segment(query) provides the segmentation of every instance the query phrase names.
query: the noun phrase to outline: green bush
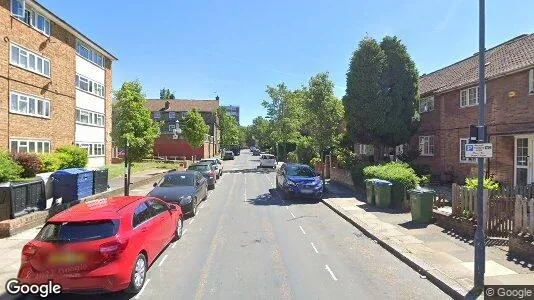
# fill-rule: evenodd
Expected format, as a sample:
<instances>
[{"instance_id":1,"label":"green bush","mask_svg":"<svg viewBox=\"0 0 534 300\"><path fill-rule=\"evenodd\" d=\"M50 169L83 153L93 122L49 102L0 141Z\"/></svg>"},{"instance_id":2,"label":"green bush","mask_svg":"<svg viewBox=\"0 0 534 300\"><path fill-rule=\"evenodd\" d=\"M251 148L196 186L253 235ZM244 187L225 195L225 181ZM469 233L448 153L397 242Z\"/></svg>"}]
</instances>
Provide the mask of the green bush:
<instances>
[{"instance_id":1,"label":"green bush","mask_svg":"<svg viewBox=\"0 0 534 300\"><path fill-rule=\"evenodd\" d=\"M299 162L305 164L310 164L312 159L317 155L313 147L312 140L311 138L307 137L303 137L298 140L298 141L296 145L296 149L295 151L297 155L298 159Z\"/></svg>"},{"instance_id":2,"label":"green bush","mask_svg":"<svg viewBox=\"0 0 534 300\"><path fill-rule=\"evenodd\" d=\"M13 160L17 163L23 168L22 177L27 178L34 178L37 173L41 171L42 167L42 162L36 154L30 153L18 153L13 156Z\"/></svg>"},{"instance_id":3,"label":"green bush","mask_svg":"<svg viewBox=\"0 0 534 300\"><path fill-rule=\"evenodd\" d=\"M358 187L362 187L364 186L365 174L364 176L363 170L367 167L371 165L371 163L369 162L362 161L351 167L351 176L354 186Z\"/></svg>"},{"instance_id":4,"label":"green bush","mask_svg":"<svg viewBox=\"0 0 534 300\"><path fill-rule=\"evenodd\" d=\"M484 189L492 191L499 191L500 187L498 183L493 181L492 180L488 178L484 178L483 185ZM473 190L477 189L478 185L478 178L466 178L465 183L465 187L470 190Z\"/></svg>"},{"instance_id":5,"label":"green bush","mask_svg":"<svg viewBox=\"0 0 534 300\"><path fill-rule=\"evenodd\" d=\"M375 165L369 166L363 169L363 173L366 178L376 178L385 180L389 181L393 183L398 183L403 185L407 191L414 188L420 183L420 179L412 168L406 163L390 162L385 164L379 165Z\"/></svg>"},{"instance_id":6,"label":"green bush","mask_svg":"<svg viewBox=\"0 0 534 300\"><path fill-rule=\"evenodd\" d=\"M287 158L288 162L296 163L298 160L297 154L294 152L290 152L287 154Z\"/></svg>"},{"instance_id":7,"label":"green bush","mask_svg":"<svg viewBox=\"0 0 534 300\"><path fill-rule=\"evenodd\" d=\"M430 165L426 164L410 164L411 168L415 171L418 176L429 176L432 174Z\"/></svg>"},{"instance_id":8,"label":"green bush","mask_svg":"<svg viewBox=\"0 0 534 300\"><path fill-rule=\"evenodd\" d=\"M61 159L61 164L60 169L68 168L82 168L86 166L88 161L88 154L86 149L81 148L74 146L63 146L56 149L56 153L60 153L65 154Z\"/></svg>"},{"instance_id":9,"label":"green bush","mask_svg":"<svg viewBox=\"0 0 534 300\"><path fill-rule=\"evenodd\" d=\"M40 155L40 159L42 163L42 168L40 172L53 172L60 169L60 168L62 164L62 159L64 159L69 156L68 155L63 153L45 153Z\"/></svg>"},{"instance_id":10,"label":"green bush","mask_svg":"<svg viewBox=\"0 0 534 300\"><path fill-rule=\"evenodd\" d=\"M335 149L333 155L337 158L338 164L341 168L348 170L350 170L357 165L360 161L356 154L353 153L350 149L344 148L337 148L339 149Z\"/></svg>"},{"instance_id":11,"label":"green bush","mask_svg":"<svg viewBox=\"0 0 534 300\"><path fill-rule=\"evenodd\" d=\"M13 161L10 155L6 152L0 152L0 182L4 182L19 179L23 171L22 166Z\"/></svg>"},{"instance_id":12,"label":"green bush","mask_svg":"<svg viewBox=\"0 0 534 300\"><path fill-rule=\"evenodd\" d=\"M315 167L316 164L322 163L322 161L320 157L318 156L314 156L310 161L310 165L314 167Z\"/></svg>"}]
</instances>

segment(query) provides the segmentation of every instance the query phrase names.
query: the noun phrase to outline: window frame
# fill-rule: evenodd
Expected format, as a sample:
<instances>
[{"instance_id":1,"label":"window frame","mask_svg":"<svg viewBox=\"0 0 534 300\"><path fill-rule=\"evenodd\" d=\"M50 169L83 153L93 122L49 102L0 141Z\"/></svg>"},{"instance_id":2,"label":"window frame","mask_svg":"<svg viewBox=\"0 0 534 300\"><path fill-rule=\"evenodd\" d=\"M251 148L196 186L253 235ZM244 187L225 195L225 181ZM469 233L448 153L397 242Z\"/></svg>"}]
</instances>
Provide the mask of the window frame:
<instances>
[{"instance_id":1,"label":"window frame","mask_svg":"<svg viewBox=\"0 0 534 300\"><path fill-rule=\"evenodd\" d=\"M51 64L49 59L26 48L10 41L9 50L9 61L10 65L12 65L42 76L47 78L51 78ZM35 56L34 57L35 63L35 69L30 68L29 64L31 55ZM17 62L14 61L13 54L14 53L13 48L17 48L18 53ZM39 70L38 65L38 60L41 59L42 63L42 70ZM21 63L21 57L24 57L26 61L26 65ZM44 70L48 69L47 74ZM46 64L49 66L46 68Z\"/></svg>"},{"instance_id":2,"label":"window frame","mask_svg":"<svg viewBox=\"0 0 534 300\"><path fill-rule=\"evenodd\" d=\"M465 144L467 144L469 143L469 139L467 138L460 138L459 141L459 148L460 146L459 153L459 162L462 163L477 163L477 159L475 158L469 158L465 156L465 145L462 148L462 142L466 141L465 142ZM462 160L462 150L464 154Z\"/></svg>"},{"instance_id":3,"label":"window frame","mask_svg":"<svg viewBox=\"0 0 534 300\"><path fill-rule=\"evenodd\" d=\"M48 37L50 37L51 30L51 26L52 22L44 15L36 11L31 5L26 5L26 0L10 0L10 12L12 16L16 19ZM13 13L13 3L20 2L22 3L22 14L20 15ZM39 26L39 23L42 19L42 26Z\"/></svg>"},{"instance_id":4,"label":"window frame","mask_svg":"<svg viewBox=\"0 0 534 300\"><path fill-rule=\"evenodd\" d=\"M100 113L76 107L76 124L97 127L101 128L105 127L105 114ZM87 117L88 122L84 122L82 119L82 115L86 115ZM101 118L102 123L101 125L96 121Z\"/></svg>"},{"instance_id":5,"label":"window frame","mask_svg":"<svg viewBox=\"0 0 534 300\"><path fill-rule=\"evenodd\" d=\"M153 112L153 119L161 119L161 113L160 111L157 111Z\"/></svg>"},{"instance_id":6,"label":"window frame","mask_svg":"<svg viewBox=\"0 0 534 300\"><path fill-rule=\"evenodd\" d=\"M102 69L105 69L105 61L104 56L85 43L77 39L76 44L76 54L82 58ZM86 58L80 49L82 48L87 51L87 56Z\"/></svg>"},{"instance_id":7,"label":"window frame","mask_svg":"<svg viewBox=\"0 0 534 300\"><path fill-rule=\"evenodd\" d=\"M11 15L17 18L24 18L26 9L25 8L25 0L10 0L10 11ZM13 12L14 3L20 3L21 5L20 10L21 8L21 13L20 15Z\"/></svg>"},{"instance_id":8,"label":"window frame","mask_svg":"<svg viewBox=\"0 0 534 300\"><path fill-rule=\"evenodd\" d=\"M105 86L101 83L80 74L76 73L75 78L75 85L76 89L85 92L103 99L105 99ZM82 85L86 85L85 89Z\"/></svg>"},{"instance_id":9,"label":"window frame","mask_svg":"<svg viewBox=\"0 0 534 300\"><path fill-rule=\"evenodd\" d=\"M51 151L51 141L49 140L34 139L20 138L10 138L9 141L9 152L12 153L23 153L23 152L19 151L22 142L26 145L21 147L28 149L25 153L37 153L35 154L50 153ZM36 151L31 152L29 151L31 142L32 143L34 144L34 150ZM13 146L13 142L17 143L17 147L16 151L14 151ZM37 151L39 148L39 143L40 145L42 150L41 152ZM44 146L48 144L48 147ZM46 148L49 151L45 151Z\"/></svg>"},{"instance_id":10,"label":"window frame","mask_svg":"<svg viewBox=\"0 0 534 300\"><path fill-rule=\"evenodd\" d=\"M78 141L74 143L76 144L75 145L80 148L85 149L88 151L88 157L105 157L106 153L106 149L105 144L103 141L102 143L96 142L84 142Z\"/></svg>"},{"instance_id":11,"label":"window frame","mask_svg":"<svg viewBox=\"0 0 534 300\"><path fill-rule=\"evenodd\" d=\"M435 105L435 103L434 96L430 96L421 99L419 105L419 113L424 113L434 111ZM423 105L424 104L426 104L426 106L424 106L426 109L422 109ZM433 103L432 104L430 109L429 103Z\"/></svg>"},{"instance_id":12,"label":"window frame","mask_svg":"<svg viewBox=\"0 0 534 300\"><path fill-rule=\"evenodd\" d=\"M433 157L435 154L435 140L434 135L428 135L426 136L419 136L419 144L420 154L422 156ZM428 152L424 150L425 146L425 139L428 143Z\"/></svg>"},{"instance_id":13,"label":"window frame","mask_svg":"<svg viewBox=\"0 0 534 300\"><path fill-rule=\"evenodd\" d=\"M16 91L9 91L9 112L13 114L23 115L28 116L41 118L46 119L51 119L51 109L50 101L46 99L27 94ZM19 104L21 97L25 97L26 107L26 112L22 112L18 110ZM13 110L13 96L17 96L17 110ZM45 114L39 114L38 109L39 101L42 105ZM30 113L30 105L32 99L34 102L34 113Z\"/></svg>"}]
</instances>

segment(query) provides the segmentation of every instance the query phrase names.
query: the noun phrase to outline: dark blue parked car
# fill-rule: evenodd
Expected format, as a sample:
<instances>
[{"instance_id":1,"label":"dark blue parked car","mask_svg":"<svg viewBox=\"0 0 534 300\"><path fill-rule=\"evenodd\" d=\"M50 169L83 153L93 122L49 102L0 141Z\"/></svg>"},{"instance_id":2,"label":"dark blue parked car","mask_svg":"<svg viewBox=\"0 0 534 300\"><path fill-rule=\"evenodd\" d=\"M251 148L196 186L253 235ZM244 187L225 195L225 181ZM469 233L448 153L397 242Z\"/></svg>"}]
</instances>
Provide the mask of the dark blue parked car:
<instances>
[{"instance_id":1,"label":"dark blue parked car","mask_svg":"<svg viewBox=\"0 0 534 300\"><path fill-rule=\"evenodd\" d=\"M276 183L277 188L283 192L287 198L299 197L321 199L323 194L323 185L319 174L316 173L312 168L307 165L299 164L290 164L284 163L277 172Z\"/></svg>"}]
</instances>

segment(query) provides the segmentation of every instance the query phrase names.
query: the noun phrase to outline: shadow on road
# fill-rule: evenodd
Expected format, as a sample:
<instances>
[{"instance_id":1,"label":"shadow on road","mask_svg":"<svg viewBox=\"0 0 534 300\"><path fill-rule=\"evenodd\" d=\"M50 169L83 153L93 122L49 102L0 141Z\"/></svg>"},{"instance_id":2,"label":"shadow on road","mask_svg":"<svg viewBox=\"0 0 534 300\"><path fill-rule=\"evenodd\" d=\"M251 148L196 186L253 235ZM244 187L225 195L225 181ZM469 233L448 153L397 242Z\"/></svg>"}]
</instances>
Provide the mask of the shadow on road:
<instances>
[{"instance_id":1,"label":"shadow on road","mask_svg":"<svg viewBox=\"0 0 534 300\"><path fill-rule=\"evenodd\" d=\"M287 206L305 204L305 205L312 204L316 204L321 201L317 199L308 199L300 198L296 199L296 198L290 200L281 195L277 189L271 188L273 189L269 189L269 193L262 194L254 198L247 199L247 203L260 206L270 206L274 205L281 206Z\"/></svg>"}]
</instances>

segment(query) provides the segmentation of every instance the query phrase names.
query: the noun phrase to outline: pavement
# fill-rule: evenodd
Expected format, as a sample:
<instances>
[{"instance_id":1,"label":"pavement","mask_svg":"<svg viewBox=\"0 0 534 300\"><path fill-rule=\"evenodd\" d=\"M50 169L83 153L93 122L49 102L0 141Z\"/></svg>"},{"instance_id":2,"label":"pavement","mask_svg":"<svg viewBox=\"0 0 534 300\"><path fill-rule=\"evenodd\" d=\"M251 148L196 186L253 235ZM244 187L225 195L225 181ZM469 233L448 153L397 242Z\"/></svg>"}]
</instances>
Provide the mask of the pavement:
<instances>
[{"instance_id":1,"label":"pavement","mask_svg":"<svg viewBox=\"0 0 534 300\"><path fill-rule=\"evenodd\" d=\"M134 299L356 299L450 299L448 295L341 217L320 201L286 200L274 189L275 171L258 169L259 160L246 151L234 160L224 162L224 174L217 183L216 188L209 193L208 199L200 204L197 217L186 219L183 238L168 247L149 269L146 284L142 290ZM16 262L24 240L28 240L35 235L35 231L12 237L13 246L6 249ZM126 299L124 295L109 294L90 297L94 299ZM133 189L131 194L145 195L151 188L150 184ZM72 299L86 299L86 297L69 295L57 298ZM14 261L11 268L15 277L17 266Z\"/></svg>"},{"instance_id":2,"label":"pavement","mask_svg":"<svg viewBox=\"0 0 534 300\"><path fill-rule=\"evenodd\" d=\"M324 199L325 203L340 215L352 224L363 230L366 234L377 241L395 255L427 276L431 281L449 291L451 295L459 298L469 296L473 286L474 252L473 241L462 238L434 224L423 225L412 223L410 213L402 213L392 210L382 210L369 205L358 199L365 199L360 195L338 184L328 183L327 188L334 197ZM485 285L525 285L534 283L534 266L508 257L507 254L508 248L506 239L488 239L486 246L486 260Z\"/></svg>"}]
</instances>

